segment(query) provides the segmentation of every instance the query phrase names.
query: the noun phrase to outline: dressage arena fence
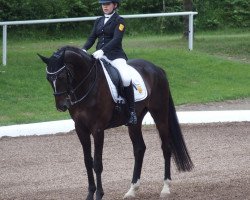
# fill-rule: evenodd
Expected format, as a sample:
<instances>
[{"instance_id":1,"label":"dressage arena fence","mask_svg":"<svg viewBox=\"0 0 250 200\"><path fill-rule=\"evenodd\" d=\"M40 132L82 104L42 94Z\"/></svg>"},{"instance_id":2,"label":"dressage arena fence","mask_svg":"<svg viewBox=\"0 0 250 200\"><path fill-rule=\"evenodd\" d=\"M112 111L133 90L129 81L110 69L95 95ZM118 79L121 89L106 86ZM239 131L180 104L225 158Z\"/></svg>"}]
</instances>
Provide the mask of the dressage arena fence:
<instances>
[{"instance_id":1,"label":"dressage arena fence","mask_svg":"<svg viewBox=\"0 0 250 200\"><path fill-rule=\"evenodd\" d=\"M3 45L2 58L2 63L4 67L7 63L7 29L8 25L20 25L37 24L41 24L67 22L88 21L96 20L96 19L101 16L93 16L95 17L90 17L70 18L52 19L36 20L16 21L12 21L0 22L0 25L3 26L3 37L2 41ZM189 27L188 46L189 50L193 50L193 16L199 13L197 12L175 12L171 13L164 13L144 14L125 15L121 15L122 17L127 18L143 18L156 17L177 16L188 16L189 18Z\"/></svg>"}]
</instances>

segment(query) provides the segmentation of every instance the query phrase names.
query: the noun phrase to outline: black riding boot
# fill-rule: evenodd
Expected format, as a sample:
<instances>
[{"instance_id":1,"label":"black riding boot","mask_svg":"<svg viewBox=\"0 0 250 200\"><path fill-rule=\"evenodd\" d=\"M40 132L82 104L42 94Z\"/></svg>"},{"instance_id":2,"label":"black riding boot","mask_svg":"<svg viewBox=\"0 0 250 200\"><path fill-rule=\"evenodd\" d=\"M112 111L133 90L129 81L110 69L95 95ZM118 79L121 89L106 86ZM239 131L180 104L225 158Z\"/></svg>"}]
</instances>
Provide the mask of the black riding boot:
<instances>
[{"instance_id":1,"label":"black riding boot","mask_svg":"<svg viewBox=\"0 0 250 200\"><path fill-rule=\"evenodd\" d=\"M125 97L127 101L129 107L129 111L130 115L128 122L128 125L132 125L137 123L137 117L135 111L134 93L133 89L132 81L128 87L124 87L125 95Z\"/></svg>"}]
</instances>

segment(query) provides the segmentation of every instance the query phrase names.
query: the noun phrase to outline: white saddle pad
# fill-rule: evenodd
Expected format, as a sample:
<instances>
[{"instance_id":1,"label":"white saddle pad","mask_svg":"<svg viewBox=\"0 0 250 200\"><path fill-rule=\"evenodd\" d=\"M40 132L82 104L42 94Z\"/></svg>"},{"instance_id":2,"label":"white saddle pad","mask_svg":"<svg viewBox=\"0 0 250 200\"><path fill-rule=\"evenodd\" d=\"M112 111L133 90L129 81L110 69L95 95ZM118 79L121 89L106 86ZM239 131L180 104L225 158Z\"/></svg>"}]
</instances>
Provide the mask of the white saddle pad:
<instances>
[{"instance_id":1,"label":"white saddle pad","mask_svg":"<svg viewBox=\"0 0 250 200\"><path fill-rule=\"evenodd\" d=\"M132 75L132 82L135 87L133 87L134 89L135 102L141 101L144 100L147 96L147 90L144 82L141 76L138 72L138 71L134 69L134 68L130 66L129 68L128 66L128 70L130 70L130 74ZM115 103L116 102L122 100L123 100L124 103L124 99L122 97L118 97L118 93L117 90L110 77L101 60L101 64L105 74L109 87L112 97Z\"/></svg>"}]
</instances>

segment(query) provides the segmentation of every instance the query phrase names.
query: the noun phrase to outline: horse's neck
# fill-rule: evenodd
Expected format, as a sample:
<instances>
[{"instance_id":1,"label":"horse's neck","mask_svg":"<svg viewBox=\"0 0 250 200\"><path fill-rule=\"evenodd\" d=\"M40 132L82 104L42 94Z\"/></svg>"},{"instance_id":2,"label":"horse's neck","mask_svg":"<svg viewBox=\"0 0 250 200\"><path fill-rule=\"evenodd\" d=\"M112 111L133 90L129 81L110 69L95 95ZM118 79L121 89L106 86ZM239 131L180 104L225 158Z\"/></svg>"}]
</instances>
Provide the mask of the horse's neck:
<instances>
[{"instance_id":1,"label":"horse's neck","mask_svg":"<svg viewBox=\"0 0 250 200\"><path fill-rule=\"evenodd\" d=\"M65 52L65 57L64 57L67 62L75 63L76 62L83 62L87 64L89 64L93 61L92 60L91 56L84 52L78 49L67 49Z\"/></svg>"},{"instance_id":2,"label":"horse's neck","mask_svg":"<svg viewBox=\"0 0 250 200\"><path fill-rule=\"evenodd\" d=\"M65 58L66 62L71 63L71 66L72 64L74 69L73 69L76 76L80 80L86 76L86 75L91 69L94 63L94 62L90 56L86 54L82 53L84 52L79 52L68 50L65 55Z\"/></svg>"}]
</instances>

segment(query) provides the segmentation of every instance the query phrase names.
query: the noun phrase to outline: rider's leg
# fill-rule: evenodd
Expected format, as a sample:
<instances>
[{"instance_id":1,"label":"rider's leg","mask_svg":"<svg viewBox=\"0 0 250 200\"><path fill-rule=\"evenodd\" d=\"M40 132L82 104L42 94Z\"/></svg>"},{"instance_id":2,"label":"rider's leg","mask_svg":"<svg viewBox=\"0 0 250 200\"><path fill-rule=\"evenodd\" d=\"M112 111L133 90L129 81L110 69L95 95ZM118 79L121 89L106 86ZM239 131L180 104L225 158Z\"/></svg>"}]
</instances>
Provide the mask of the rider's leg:
<instances>
[{"instance_id":1,"label":"rider's leg","mask_svg":"<svg viewBox=\"0 0 250 200\"><path fill-rule=\"evenodd\" d=\"M129 64L128 66L125 59L123 59L119 58L112 61L111 62L112 65L117 68L120 73L124 87L125 95L125 97L128 103L130 115L130 117L128 121L128 124L135 124L137 123L137 119L135 111L134 94L133 86L131 76L128 70Z\"/></svg>"},{"instance_id":2,"label":"rider's leg","mask_svg":"<svg viewBox=\"0 0 250 200\"><path fill-rule=\"evenodd\" d=\"M128 69L131 66L127 65L127 64L125 59L120 58L110 61L111 64L116 68L117 68L120 73L123 84L124 87L128 87L129 86L132 79L131 80L131 76Z\"/></svg>"},{"instance_id":3,"label":"rider's leg","mask_svg":"<svg viewBox=\"0 0 250 200\"><path fill-rule=\"evenodd\" d=\"M134 95L134 93L133 86L132 81L131 81L129 86L125 87L124 88L125 93L127 101L128 101L130 116L128 121L128 125L137 124L137 119L135 111Z\"/></svg>"}]
</instances>

